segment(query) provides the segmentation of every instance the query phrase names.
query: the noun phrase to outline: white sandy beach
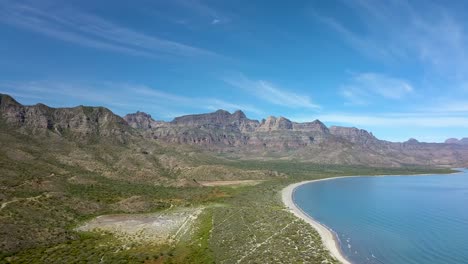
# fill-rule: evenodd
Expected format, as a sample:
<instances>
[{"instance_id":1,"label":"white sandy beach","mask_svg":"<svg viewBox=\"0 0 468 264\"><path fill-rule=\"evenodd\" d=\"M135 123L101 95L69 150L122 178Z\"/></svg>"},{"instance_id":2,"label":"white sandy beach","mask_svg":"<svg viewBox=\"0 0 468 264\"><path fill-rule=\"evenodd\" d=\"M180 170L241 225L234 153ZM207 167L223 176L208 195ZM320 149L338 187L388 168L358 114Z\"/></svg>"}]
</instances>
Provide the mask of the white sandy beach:
<instances>
[{"instance_id":1,"label":"white sandy beach","mask_svg":"<svg viewBox=\"0 0 468 264\"><path fill-rule=\"evenodd\" d=\"M339 261L344 264L351 264L342 254L339 248L339 244L334 235L329 229L306 214L298 207L296 205L293 200L293 195L295 188L303 184L319 181L341 178L344 177L337 177L333 178L330 178L300 182L289 185L282 190L282 201L291 212L298 217L304 220L308 223L314 228L315 228L322 238L322 242L325 246L330 252L332 256L336 258Z\"/></svg>"},{"instance_id":2,"label":"white sandy beach","mask_svg":"<svg viewBox=\"0 0 468 264\"><path fill-rule=\"evenodd\" d=\"M305 213L294 203L293 199L293 195L294 191L298 186L309 183L314 182L327 180L331 180L343 178L366 177L378 177L413 176L417 176L434 175L432 174L414 174L410 175L386 175L364 176L343 176L320 179L300 182L289 185L282 190L282 201L291 212L298 217L304 220L312 226L318 232L322 239L322 242L325 246L330 252L332 256L336 258L339 261L344 264L353 264L343 256L339 247L339 243L334 235L331 230ZM458 171L449 174L455 174L462 173L464 172Z\"/></svg>"}]
</instances>

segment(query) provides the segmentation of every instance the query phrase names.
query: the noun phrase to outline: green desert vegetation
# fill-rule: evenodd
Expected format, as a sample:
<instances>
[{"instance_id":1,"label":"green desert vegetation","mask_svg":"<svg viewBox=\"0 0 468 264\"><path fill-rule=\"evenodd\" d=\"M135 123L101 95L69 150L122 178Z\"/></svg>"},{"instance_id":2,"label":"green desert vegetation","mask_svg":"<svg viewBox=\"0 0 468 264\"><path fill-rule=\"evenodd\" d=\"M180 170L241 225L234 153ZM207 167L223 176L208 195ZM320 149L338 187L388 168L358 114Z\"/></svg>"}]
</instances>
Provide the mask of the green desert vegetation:
<instances>
[{"instance_id":1,"label":"green desert vegetation","mask_svg":"<svg viewBox=\"0 0 468 264\"><path fill-rule=\"evenodd\" d=\"M116 144L100 140L92 144L82 144L47 135L35 138L23 135L0 125L0 145L0 189L0 263L276 263L280 262L305 263L335 263L321 244L319 235L308 225L285 210L280 199L280 190L289 183L305 180L344 175L375 175L382 174L445 173L451 170L413 167L389 168L370 168L361 166L321 165L297 161L237 160L214 156L193 147L173 146L137 141ZM166 212L175 208L189 208L204 207L203 211L194 222L186 238L172 242L156 244L122 240L108 232L76 232L77 227L98 216L112 214L133 214ZM206 187L199 185L198 180L230 180L257 179L265 180L256 185Z\"/></svg>"}]
</instances>

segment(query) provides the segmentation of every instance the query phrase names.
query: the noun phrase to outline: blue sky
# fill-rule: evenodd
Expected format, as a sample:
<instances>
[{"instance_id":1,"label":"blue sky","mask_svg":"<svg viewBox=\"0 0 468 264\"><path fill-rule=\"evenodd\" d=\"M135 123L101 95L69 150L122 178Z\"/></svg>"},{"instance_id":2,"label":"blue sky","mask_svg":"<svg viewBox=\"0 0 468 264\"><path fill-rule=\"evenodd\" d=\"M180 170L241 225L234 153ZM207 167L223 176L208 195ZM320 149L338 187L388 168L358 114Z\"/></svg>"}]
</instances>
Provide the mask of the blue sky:
<instances>
[{"instance_id":1,"label":"blue sky","mask_svg":"<svg viewBox=\"0 0 468 264\"><path fill-rule=\"evenodd\" d=\"M318 118L328 125L354 126L371 131L379 138L395 141L404 141L411 137L430 142L438 142L450 137L468 137L468 21L463 11L468 9L468 2L446 1L291 1L191 1L187 0L153 1L147 0L131 1L36 0L32 1L0 0L0 92L10 94L25 104L45 103L52 106L103 105L121 116L138 110L150 113L156 119L168 120L183 114L210 112L219 109L233 110L242 109L251 118L260 119L270 115L287 117L295 121L312 121Z\"/></svg>"}]
</instances>

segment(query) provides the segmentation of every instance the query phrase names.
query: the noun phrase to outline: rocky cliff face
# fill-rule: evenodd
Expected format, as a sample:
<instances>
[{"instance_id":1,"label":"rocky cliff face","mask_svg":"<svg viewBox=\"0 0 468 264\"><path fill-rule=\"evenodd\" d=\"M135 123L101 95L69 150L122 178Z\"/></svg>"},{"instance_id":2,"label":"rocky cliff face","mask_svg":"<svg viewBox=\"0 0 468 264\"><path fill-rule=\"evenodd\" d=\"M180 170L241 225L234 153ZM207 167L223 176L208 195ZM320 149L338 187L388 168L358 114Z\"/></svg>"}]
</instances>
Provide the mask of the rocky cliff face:
<instances>
[{"instance_id":1,"label":"rocky cliff face","mask_svg":"<svg viewBox=\"0 0 468 264\"><path fill-rule=\"evenodd\" d=\"M246 139L245 134L255 130L259 123L258 121L248 119L242 111L237 111L232 114L223 110L219 110L215 112L206 114L190 115L178 117L170 122L155 121L147 118L150 116L144 113L130 114L125 117L130 126L137 128L141 128L146 137L170 143L198 145L210 148L219 148L225 146L236 146L246 144Z\"/></svg>"},{"instance_id":2,"label":"rocky cliff face","mask_svg":"<svg viewBox=\"0 0 468 264\"><path fill-rule=\"evenodd\" d=\"M402 143L395 143L380 140L366 130L355 128L333 126L328 129L319 119L312 122L302 123L293 122L283 117L270 117L260 122L247 119L241 111L231 114L225 111L218 111L213 113L202 115L194 115L177 118L172 122L165 123L159 127L148 130L154 139L174 143L198 145L208 149L232 154L238 157L277 157L292 158L322 163L336 163L358 164L378 166L399 166L403 164L432 165L444 165L465 164L468 160L468 148L459 147L448 144L431 144L421 143L413 139Z\"/></svg>"},{"instance_id":3,"label":"rocky cliff face","mask_svg":"<svg viewBox=\"0 0 468 264\"><path fill-rule=\"evenodd\" d=\"M171 123L172 125L176 125L185 127L204 128L225 129L223 130L231 131L250 132L255 130L259 126L259 122L255 120L249 120L241 110L237 111L232 114L224 110L219 110L212 113L205 114L191 115L176 117Z\"/></svg>"},{"instance_id":4,"label":"rocky cliff face","mask_svg":"<svg viewBox=\"0 0 468 264\"><path fill-rule=\"evenodd\" d=\"M254 152L262 152L269 149L274 152L288 150L325 142L331 135L327 127L318 120L312 122L302 123L295 123L283 117L275 117L271 116L261 122L254 120L248 119L242 111L237 111L232 114L223 110L218 111L206 114L190 115L179 117L170 122L158 122L158 126L149 127L148 123L155 123L156 121L147 121L148 115L143 113L130 114L125 117L126 121L133 127L138 128L145 128L146 135L155 139L173 143L178 143L200 145L213 149L222 150L227 147L235 147ZM146 118L144 122L134 117L139 116Z\"/></svg>"},{"instance_id":5,"label":"rocky cliff face","mask_svg":"<svg viewBox=\"0 0 468 264\"><path fill-rule=\"evenodd\" d=\"M458 144L435 144L421 143L414 139L401 143L396 143L379 140L371 133L363 129L335 126L328 128L318 120L312 122L300 123L293 122L283 117L269 117L260 122L248 119L240 110L232 114L226 111L219 110L214 113L184 116L176 118L172 122L162 123L160 126L145 130L148 136L154 139L172 143L198 145L208 149L232 154L238 157L275 157L292 158L322 163L333 163L360 164L374 166L399 166L403 164L460 166L468 163L468 148ZM133 127L132 120L126 119Z\"/></svg>"},{"instance_id":6,"label":"rocky cliff face","mask_svg":"<svg viewBox=\"0 0 468 264\"><path fill-rule=\"evenodd\" d=\"M132 127L138 129L150 129L155 128L164 124L164 122L159 121L155 121L149 114L142 112L139 111L133 114L127 114L123 119Z\"/></svg>"},{"instance_id":7,"label":"rocky cliff face","mask_svg":"<svg viewBox=\"0 0 468 264\"><path fill-rule=\"evenodd\" d=\"M97 107L51 108L45 105L23 106L9 96L0 95L1 121L23 133L30 133L34 135L49 135L79 140L100 139L115 139L121 143L131 138L138 140L162 142L169 144L181 144L194 145L217 153L221 152L239 158L278 158L295 159L319 163L340 164L358 164L375 166L427 165L468 166L468 139L456 140L449 140L445 143L421 143L414 139L401 143L397 143L380 140L367 131L356 128L334 126L327 128L319 119L312 122L300 123L293 122L283 117L270 117L261 121L248 119L242 111L232 113L222 110L206 114L190 115L178 117L171 122L155 121L149 114L138 112L121 118L105 108Z\"/></svg>"},{"instance_id":8,"label":"rocky cliff face","mask_svg":"<svg viewBox=\"0 0 468 264\"><path fill-rule=\"evenodd\" d=\"M8 95L0 95L0 104L1 116L5 123L13 127L17 128L24 133L29 132L35 135L52 135L71 137L86 140L91 138L96 139L100 137L111 137L123 142L126 136L130 135L130 129L127 122L107 109L102 107L89 107L81 106L70 108L52 108L42 104L38 104L31 106L24 106L20 104Z\"/></svg>"},{"instance_id":9,"label":"rocky cliff face","mask_svg":"<svg viewBox=\"0 0 468 264\"><path fill-rule=\"evenodd\" d=\"M264 120L263 119L257 130L257 131L261 131L265 132L272 131L291 130L293 129L293 125L291 121L283 117L275 118L277 117L271 116Z\"/></svg>"},{"instance_id":10,"label":"rocky cliff face","mask_svg":"<svg viewBox=\"0 0 468 264\"><path fill-rule=\"evenodd\" d=\"M344 138L345 139L353 143L358 144L372 144L378 142L377 138L373 136L373 134L365 130L352 127L347 127L334 126L330 127L330 133L338 137Z\"/></svg>"},{"instance_id":11,"label":"rocky cliff face","mask_svg":"<svg viewBox=\"0 0 468 264\"><path fill-rule=\"evenodd\" d=\"M293 123L293 130L297 131L312 132L326 134L330 134L330 132L328 128L319 120L316 120L312 122L298 123Z\"/></svg>"}]
</instances>

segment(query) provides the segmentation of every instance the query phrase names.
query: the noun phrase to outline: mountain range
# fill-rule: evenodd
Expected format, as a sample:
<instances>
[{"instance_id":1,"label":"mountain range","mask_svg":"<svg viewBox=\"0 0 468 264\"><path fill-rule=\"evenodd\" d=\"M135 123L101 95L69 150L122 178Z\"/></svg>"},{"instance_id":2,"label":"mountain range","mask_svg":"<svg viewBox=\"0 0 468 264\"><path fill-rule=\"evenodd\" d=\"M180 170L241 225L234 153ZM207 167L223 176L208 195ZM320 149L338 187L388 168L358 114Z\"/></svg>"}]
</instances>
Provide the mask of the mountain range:
<instances>
[{"instance_id":1,"label":"mountain range","mask_svg":"<svg viewBox=\"0 0 468 264\"><path fill-rule=\"evenodd\" d=\"M395 167L409 165L422 165L459 167L468 165L468 139L449 139L444 143L426 143L411 139L405 142L391 142L379 139L366 130L350 127L333 126L328 127L319 120L302 123L293 122L284 117L269 117L260 121L250 119L240 110L233 113L223 110L205 114L189 115L178 117L169 122L157 121L144 112L138 112L121 117L104 107L89 107L81 106L69 108L54 108L41 104L26 106L19 103L9 95L0 94L0 114L2 125L10 130L30 137L63 140L84 146L100 142L126 149L133 144L140 146L155 144L163 145L167 148L177 148L188 146L215 156L247 160L252 159L270 160L275 159L303 161L322 164L353 164L357 165Z\"/></svg>"}]
</instances>

